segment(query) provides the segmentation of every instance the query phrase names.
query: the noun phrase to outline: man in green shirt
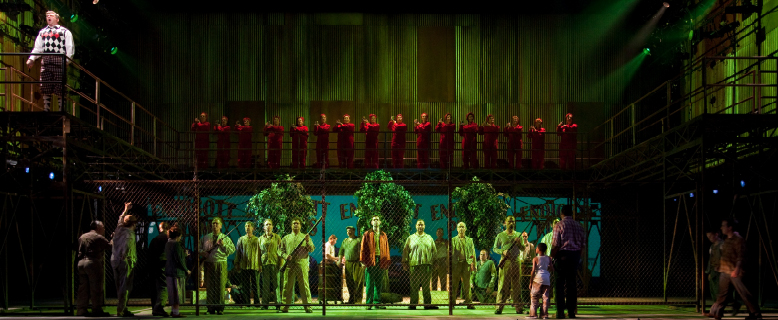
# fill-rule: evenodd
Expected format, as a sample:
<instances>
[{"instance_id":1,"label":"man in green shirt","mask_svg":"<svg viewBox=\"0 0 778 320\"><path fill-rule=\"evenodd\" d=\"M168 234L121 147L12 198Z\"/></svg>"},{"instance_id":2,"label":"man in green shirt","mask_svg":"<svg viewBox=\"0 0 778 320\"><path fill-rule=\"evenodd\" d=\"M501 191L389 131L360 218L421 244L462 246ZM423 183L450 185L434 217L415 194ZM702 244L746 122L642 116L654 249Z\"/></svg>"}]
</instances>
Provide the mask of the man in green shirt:
<instances>
[{"instance_id":1,"label":"man in green shirt","mask_svg":"<svg viewBox=\"0 0 778 320\"><path fill-rule=\"evenodd\" d=\"M287 313L289 308L288 304L293 304L292 298L295 283L297 283L303 304L311 304L311 297L308 276L309 266L308 257L309 253L314 251L315 247L311 239L308 235L301 232L301 219L295 217L292 221L292 232L284 237L281 242L280 250L282 259L286 260L286 268L284 274L285 279L284 288L284 303L288 305L282 308L280 312ZM311 306L305 306L305 313L312 313Z\"/></svg>"},{"instance_id":2,"label":"man in green shirt","mask_svg":"<svg viewBox=\"0 0 778 320\"><path fill-rule=\"evenodd\" d=\"M436 240L435 238L436 253L432 265L432 284L431 286L433 290L448 291L449 262L448 255L448 249L449 241L444 236L444 232L443 228L438 228L436 231ZM439 282L441 286L437 286Z\"/></svg>"},{"instance_id":3,"label":"man in green shirt","mask_svg":"<svg viewBox=\"0 0 778 320\"><path fill-rule=\"evenodd\" d=\"M438 306L431 306L430 281L432 259L436 256L436 248L435 243L430 235L424 233L425 227L425 222L421 219L417 221L416 228L417 232L409 236L403 250L403 269L407 271L410 265L410 276L411 280L410 293L410 304L409 309L415 310L418 303L418 295L419 287L422 287L425 309L438 309Z\"/></svg>"},{"instance_id":4,"label":"man in green shirt","mask_svg":"<svg viewBox=\"0 0 778 320\"><path fill-rule=\"evenodd\" d=\"M280 299L279 285L279 276L278 271L280 260L278 253L281 241L280 236L274 232L274 222L270 219L266 219L263 224L264 234L259 237L259 250L261 255L262 271L260 274L261 277L260 288L262 299L265 305L261 309L268 310L267 304L271 302L279 303ZM280 309L277 305L275 309Z\"/></svg>"},{"instance_id":5,"label":"man in green shirt","mask_svg":"<svg viewBox=\"0 0 778 320\"><path fill-rule=\"evenodd\" d=\"M343 240L338 254L341 260L341 264L345 265L346 282L349 295L348 304L362 303L364 273L364 269L360 262L360 251L361 239L355 236L355 228L351 226L346 227L348 237Z\"/></svg>"},{"instance_id":6,"label":"man in green shirt","mask_svg":"<svg viewBox=\"0 0 778 320\"><path fill-rule=\"evenodd\" d=\"M480 252L480 259L477 264L477 271L471 274L471 279L475 293L480 303L493 303L492 295L493 289L497 279L497 271L494 262L490 259L488 250L483 248Z\"/></svg>"},{"instance_id":7,"label":"man in green shirt","mask_svg":"<svg viewBox=\"0 0 778 320\"><path fill-rule=\"evenodd\" d=\"M497 299L498 306L496 306L495 314L501 314L505 303L506 303L509 294L512 299L518 315L522 313L522 305L520 298L521 262L520 258L524 247L521 234L515 231L515 218L512 216L507 216L505 220L506 230L498 234L493 249L494 252L501 255L501 264L504 261L503 267L500 273L500 278Z\"/></svg>"},{"instance_id":8,"label":"man in green shirt","mask_svg":"<svg viewBox=\"0 0 778 320\"><path fill-rule=\"evenodd\" d=\"M260 259L259 238L254 235L255 225L253 221L247 221L245 224L246 235L240 237L236 246L236 255L233 263L235 271L240 272L241 292L244 296L245 303L250 303L249 297L253 294L255 306L260 306L261 303L259 286L260 274L262 270L262 264Z\"/></svg>"},{"instance_id":9,"label":"man in green shirt","mask_svg":"<svg viewBox=\"0 0 778 320\"><path fill-rule=\"evenodd\" d=\"M468 309L476 308L471 304L470 283L471 271L475 271L475 261L474 254L475 252L472 238L466 236L466 224L460 221L457 225L458 236L452 239L453 270L452 281L452 289L455 293L451 296L456 298L456 293L461 281L462 287L461 295Z\"/></svg>"},{"instance_id":10,"label":"man in green shirt","mask_svg":"<svg viewBox=\"0 0 778 320\"><path fill-rule=\"evenodd\" d=\"M226 286L228 270L227 260L230 255L235 252L235 247L231 239L221 232L223 223L221 218L217 217L212 220L211 224L212 232L204 236L200 242L200 256L204 258L205 282L207 290L206 301L208 305L208 313L221 315L224 309L225 299L224 291Z\"/></svg>"}]
</instances>

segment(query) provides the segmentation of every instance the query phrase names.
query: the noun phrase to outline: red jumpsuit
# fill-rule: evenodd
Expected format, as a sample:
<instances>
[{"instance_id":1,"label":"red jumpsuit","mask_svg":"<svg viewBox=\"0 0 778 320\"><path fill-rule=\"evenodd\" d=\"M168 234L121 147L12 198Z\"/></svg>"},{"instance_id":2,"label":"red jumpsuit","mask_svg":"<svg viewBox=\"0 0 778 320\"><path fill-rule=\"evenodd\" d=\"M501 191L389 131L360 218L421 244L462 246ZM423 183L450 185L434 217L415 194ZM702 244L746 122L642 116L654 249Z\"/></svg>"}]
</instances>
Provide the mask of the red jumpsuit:
<instances>
[{"instance_id":1,"label":"red jumpsuit","mask_svg":"<svg viewBox=\"0 0 778 320\"><path fill-rule=\"evenodd\" d=\"M507 126L504 132L504 136L508 138L508 145L507 149L509 168L522 169L522 131L523 127L520 125L514 126Z\"/></svg>"},{"instance_id":2,"label":"red jumpsuit","mask_svg":"<svg viewBox=\"0 0 778 320\"><path fill-rule=\"evenodd\" d=\"M561 137L560 148L560 169L565 170L574 169L575 159L575 154L577 143L577 124L572 124L570 125L562 125L557 127L557 135Z\"/></svg>"},{"instance_id":3,"label":"red jumpsuit","mask_svg":"<svg viewBox=\"0 0 778 320\"><path fill-rule=\"evenodd\" d=\"M238 155L238 168L248 168L252 167L252 137L253 127L249 126L242 126L238 125L235 129L239 132Z\"/></svg>"},{"instance_id":4,"label":"red jumpsuit","mask_svg":"<svg viewBox=\"0 0 778 320\"><path fill-rule=\"evenodd\" d=\"M389 121L388 128L393 132L391 146L392 149L391 154L392 158L393 168L398 169L405 167L403 166L406 143L406 139L405 135L407 131L407 127L405 123L397 124L396 125L395 121Z\"/></svg>"},{"instance_id":5,"label":"red jumpsuit","mask_svg":"<svg viewBox=\"0 0 778 320\"><path fill-rule=\"evenodd\" d=\"M217 126L213 128L217 135L217 153L216 168L229 168L231 142L230 140L231 128L230 126Z\"/></svg>"},{"instance_id":6,"label":"red jumpsuit","mask_svg":"<svg viewBox=\"0 0 778 320\"><path fill-rule=\"evenodd\" d=\"M445 169L449 168L450 164L452 160L454 148L454 138L456 127L455 123L445 124L439 122L434 130L440 134L439 147L439 154L440 168Z\"/></svg>"},{"instance_id":7,"label":"red jumpsuit","mask_svg":"<svg viewBox=\"0 0 778 320\"><path fill-rule=\"evenodd\" d=\"M479 127L479 135L484 135L484 138L482 142L482 150L484 155L485 161L484 167L489 169L498 167L496 166L497 160L498 140L500 132L500 127L495 125L488 125Z\"/></svg>"},{"instance_id":8,"label":"red jumpsuit","mask_svg":"<svg viewBox=\"0 0 778 320\"><path fill-rule=\"evenodd\" d=\"M195 150L196 162L197 168L203 169L208 168L209 164L209 154L208 156L210 139L209 135L210 131L210 123L208 122L200 123L196 122L191 125L191 130L196 132L195 135Z\"/></svg>"},{"instance_id":9,"label":"red jumpsuit","mask_svg":"<svg viewBox=\"0 0 778 320\"><path fill-rule=\"evenodd\" d=\"M282 141L284 130L284 126L269 126L264 126L264 135L267 136L267 140L268 158L267 162L268 168L272 169L276 169L280 168L280 164L282 149Z\"/></svg>"},{"instance_id":10,"label":"red jumpsuit","mask_svg":"<svg viewBox=\"0 0 778 320\"><path fill-rule=\"evenodd\" d=\"M538 131L530 131L528 135L531 140L532 144L532 169L540 170L544 168L545 144L545 130L546 129L542 128Z\"/></svg>"},{"instance_id":11,"label":"red jumpsuit","mask_svg":"<svg viewBox=\"0 0 778 320\"><path fill-rule=\"evenodd\" d=\"M309 134L307 126L294 126L289 134L292 138L292 163L291 167L294 168L304 169L306 165L307 147Z\"/></svg>"},{"instance_id":12,"label":"red jumpsuit","mask_svg":"<svg viewBox=\"0 0 778 320\"><path fill-rule=\"evenodd\" d=\"M417 144L417 168L429 168L429 152L430 148L431 132L432 129L430 121L425 123L421 123L414 128L417 138L416 142Z\"/></svg>"},{"instance_id":13,"label":"red jumpsuit","mask_svg":"<svg viewBox=\"0 0 778 320\"><path fill-rule=\"evenodd\" d=\"M314 134L317 138L316 151L317 162L316 167L319 168L329 168L329 137L331 126L327 124L321 124L323 125L314 126Z\"/></svg>"},{"instance_id":14,"label":"red jumpsuit","mask_svg":"<svg viewBox=\"0 0 778 320\"><path fill-rule=\"evenodd\" d=\"M366 132L365 147L365 163L364 168L378 168L378 138L380 127L379 123L371 124L372 123L365 124L363 121L360 126L360 132Z\"/></svg>"},{"instance_id":15,"label":"red jumpsuit","mask_svg":"<svg viewBox=\"0 0 778 320\"><path fill-rule=\"evenodd\" d=\"M337 149L338 160L340 168L346 168L353 169L354 151L354 133L355 125L350 123L344 123L339 125L334 128L334 132L338 132Z\"/></svg>"},{"instance_id":16,"label":"red jumpsuit","mask_svg":"<svg viewBox=\"0 0 778 320\"><path fill-rule=\"evenodd\" d=\"M460 127L459 135L463 137L461 144L462 148L462 153L463 169L468 169L472 167L474 169L478 169L479 165L477 157L477 144L478 124L474 123L471 123Z\"/></svg>"}]
</instances>

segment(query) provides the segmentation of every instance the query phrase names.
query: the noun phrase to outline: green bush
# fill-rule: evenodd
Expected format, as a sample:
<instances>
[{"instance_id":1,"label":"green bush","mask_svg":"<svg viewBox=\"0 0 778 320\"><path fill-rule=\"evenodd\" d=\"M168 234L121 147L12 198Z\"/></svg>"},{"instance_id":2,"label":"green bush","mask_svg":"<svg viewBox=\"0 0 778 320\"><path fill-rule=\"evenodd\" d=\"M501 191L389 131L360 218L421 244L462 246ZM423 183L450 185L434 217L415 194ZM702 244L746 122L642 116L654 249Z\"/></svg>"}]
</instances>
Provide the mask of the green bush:
<instances>
[{"instance_id":1,"label":"green bush","mask_svg":"<svg viewBox=\"0 0 778 320\"><path fill-rule=\"evenodd\" d=\"M456 187L452 194L452 201L458 221L466 223L468 230L467 234L472 238L477 249L491 249L498 233L502 231L501 227L507 214L509 207L501 198L503 194L497 192L490 183L471 183L464 187ZM477 177L473 177L474 182L480 181Z\"/></svg>"},{"instance_id":2,"label":"green bush","mask_svg":"<svg viewBox=\"0 0 778 320\"><path fill-rule=\"evenodd\" d=\"M250 199L247 205L246 212L255 215L259 230L262 230L261 224L268 218L274 221L275 228L277 233L282 236L292 231L289 222L294 218L299 218L309 225L315 222L315 209L314 204L310 197L306 193L305 188L299 183L293 182L294 177L287 174L275 176L278 182L271 183L271 187L258 192ZM304 225L302 231L306 233L307 229Z\"/></svg>"},{"instance_id":3,"label":"green bush","mask_svg":"<svg viewBox=\"0 0 778 320\"><path fill-rule=\"evenodd\" d=\"M388 236L390 248L402 248L410 234L409 229L416 204L409 192L401 186L394 183L380 182L366 182L355 194L358 206L355 214L358 218L357 227L363 232L371 228L370 220L374 214L380 216L382 221L381 228ZM369 174L365 177L365 181L392 181L391 173L380 170Z\"/></svg>"}]
</instances>

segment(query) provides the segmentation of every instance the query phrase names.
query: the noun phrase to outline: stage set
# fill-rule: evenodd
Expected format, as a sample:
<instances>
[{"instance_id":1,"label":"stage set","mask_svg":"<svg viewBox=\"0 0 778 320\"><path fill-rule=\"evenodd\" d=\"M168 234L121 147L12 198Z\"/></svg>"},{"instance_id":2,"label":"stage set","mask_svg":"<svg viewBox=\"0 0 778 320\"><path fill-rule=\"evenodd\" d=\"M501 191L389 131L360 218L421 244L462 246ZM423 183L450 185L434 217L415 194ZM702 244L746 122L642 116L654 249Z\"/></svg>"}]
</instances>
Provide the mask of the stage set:
<instances>
[{"instance_id":1,"label":"stage set","mask_svg":"<svg viewBox=\"0 0 778 320\"><path fill-rule=\"evenodd\" d=\"M280 4L193 7L183 2L33 1L1 2L0 141L2 148L0 239L0 317L98 317L421 318L763 318L778 317L778 263L772 241L778 197L775 174L778 85L776 3L768 1L555 1L522 5L524 9L509 13L474 5L471 13L425 12L418 13L314 7L304 10Z\"/></svg>"}]
</instances>

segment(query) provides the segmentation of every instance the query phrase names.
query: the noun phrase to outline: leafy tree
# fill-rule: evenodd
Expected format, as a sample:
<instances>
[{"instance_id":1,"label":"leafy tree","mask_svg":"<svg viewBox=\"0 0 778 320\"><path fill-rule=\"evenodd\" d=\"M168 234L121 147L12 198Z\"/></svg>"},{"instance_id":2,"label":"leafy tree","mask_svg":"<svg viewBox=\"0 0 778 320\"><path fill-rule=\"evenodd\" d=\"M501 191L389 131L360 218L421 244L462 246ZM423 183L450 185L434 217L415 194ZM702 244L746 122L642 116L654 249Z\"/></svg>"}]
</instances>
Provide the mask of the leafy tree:
<instances>
[{"instance_id":1,"label":"leafy tree","mask_svg":"<svg viewBox=\"0 0 778 320\"><path fill-rule=\"evenodd\" d=\"M468 235L473 238L474 244L478 249L491 248L498 233L501 232L501 227L507 214L509 207L501 198L503 194L497 192L490 183L479 183L478 177L473 177L473 182L463 187L456 187L452 194L452 201L458 221L466 223L468 230Z\"/></svg>"},{"instance_id":2,"label":"leafy tree","mask_svg":"<svg viewBox=\"0 0 778 320\"><path fill-rule=\"evenodd\" d=\"M259 226L264 220L269 218L273 220L277 233L282 236L291 231L289 223L293 218L301 218L304 224L315 220L315 209L314 204L310 197L306 193L305 189L302 184L293 182L294 177L287 174L275 176L278 182L271 183L271 187L260 191L251 197L247 205L246 212L255 215ZM302 231L307 231L304 226Z\"/></svg>"},{"instance_id":3,"label":"leafy tree","mask_svg":"<svg viewBox=\"0 0 778 320\"><path fill-rule=\"evenodd\" d=\"M363 232L371 228L370 222L374 214L380 216L382 221L381 228L387 234L390 248L402 248L410 234L409 229L416 205L409 192L403 187L391 182L366 182L361 189L354 194L357 199L358 207L355 214L358 218L357 226ZM391 173L380 170L368 174L365 178L366 181L392 181Z\"/></svg>"}]
</instances>

